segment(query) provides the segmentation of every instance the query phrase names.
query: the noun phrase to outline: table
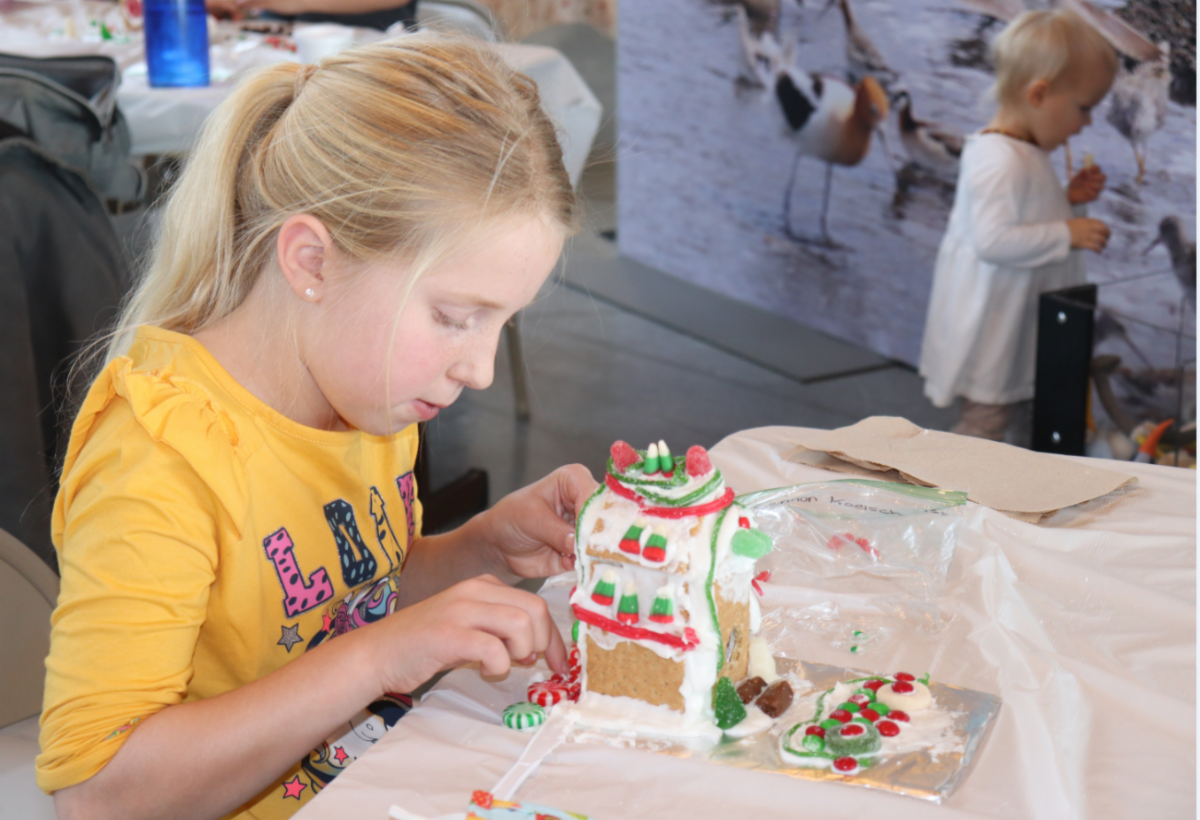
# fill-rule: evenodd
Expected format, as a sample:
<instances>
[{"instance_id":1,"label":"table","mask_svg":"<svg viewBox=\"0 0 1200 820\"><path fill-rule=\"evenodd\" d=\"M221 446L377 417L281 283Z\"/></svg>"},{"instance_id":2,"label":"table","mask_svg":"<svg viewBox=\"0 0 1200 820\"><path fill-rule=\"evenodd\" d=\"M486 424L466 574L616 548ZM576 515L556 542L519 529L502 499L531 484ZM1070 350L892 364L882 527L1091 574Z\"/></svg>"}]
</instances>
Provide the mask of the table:
<instances>
[{"instance_id":1,"label":"table","mask_svg":"<svg viewBox=\"0 0 1200 820\"><path fill-rule=\"evenodd\" d=\"M207 116L226 96L240 73L276 62L298 60L292 51L273 47L266 36L239 33L233 23L218 23L218 34L213 37L210 58L215 84L202 88L151 88L148 83L141 41L111 42L47 39L41 31L4 25L18 18L4 13L0 4L0 51L37 57L85 54L108 54L122 67L123 77L117 100L130 128L133 155L187 153ZM530 76L537 83L543 107L559 128L559 139L572 185L577 185L601 121L604 109L571 63L561 52L549 47L513 43L496 46L511 67ZM383 38L382 32L356 28L361 43ZM16 3L26 13L30 3Z\"/></svg>"},{"instance_id":2,"label":"table","mask_svg":"<svg viewBox=\"0 0 1200 820\"><path fill-rule=\"evenodd\" d=\"M930 670L935 681L999 694L1004 701L997 722L973 770L960 790L941 807L904 797L627 750L566 743L547 758L515 797L609 820L644 818L820 817L958 820L993 817L1045 819L1195 817L1196 808L1196 472L1149 465L1124 464L1141 482L1111 500L1060 513L1037 527L1016 521L988 509L969 504L944 595L935 601L950 623L931 640L912 632L857 658L802 629L772 641L776 654L879 671ZM528 738L499 726L499 711L522 696L528 670L516 670L504 681L488 683L466 668L445 676L411 713L295 816L297 820L384 819L392 804L428 817L463 811L471 790L491 788L517 760ZM738 492L845 477L781 460L778 454L789 447L789 427L748 430L725 439L711 451L711 458ZM763 611L818 601L827 594L766 584ZM542 590L561 628L567 628L568 579Z\"/></svg>"}]
</instances>

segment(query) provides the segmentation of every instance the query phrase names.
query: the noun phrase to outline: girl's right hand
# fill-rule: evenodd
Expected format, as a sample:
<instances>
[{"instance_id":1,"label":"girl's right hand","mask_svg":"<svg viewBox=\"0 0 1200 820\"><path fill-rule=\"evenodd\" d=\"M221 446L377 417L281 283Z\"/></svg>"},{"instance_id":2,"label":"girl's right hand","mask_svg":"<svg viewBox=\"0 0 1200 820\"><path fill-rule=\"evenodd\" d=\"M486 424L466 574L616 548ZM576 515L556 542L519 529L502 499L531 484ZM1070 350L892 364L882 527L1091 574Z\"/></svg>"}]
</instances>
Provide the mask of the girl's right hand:
<instances>
[{"instance_id":1,"label":"girl's right hand","mask_svg":"<svg viewBox=\"0 0 1200 820\"><path fill-rule=\"evenodd\" d=\"M1070 234L1070 240L1071 248L1090 250L1099 253L1105 249L1111 232L1108 226L1102 221L1090 218L1074 218L1067 221Z\"/></svg>"},{"instance_id":2,"label":"girl's right hand","mask_svg":"<svg viewBox=\"0 0 1200 820\"><path fill-rule=\"evenodd\" d=\"M439 672L477 661L482 675L505 675L513 662L532 663L542 653L553 671L564 675L568 666L565 644L549 614L545 600L536 595L507 585L490 575L483 575L457 584L417 604L395 612L361 632L376 631L372 646L382 692L410 692Z\"/></svg>"}]
</instances>

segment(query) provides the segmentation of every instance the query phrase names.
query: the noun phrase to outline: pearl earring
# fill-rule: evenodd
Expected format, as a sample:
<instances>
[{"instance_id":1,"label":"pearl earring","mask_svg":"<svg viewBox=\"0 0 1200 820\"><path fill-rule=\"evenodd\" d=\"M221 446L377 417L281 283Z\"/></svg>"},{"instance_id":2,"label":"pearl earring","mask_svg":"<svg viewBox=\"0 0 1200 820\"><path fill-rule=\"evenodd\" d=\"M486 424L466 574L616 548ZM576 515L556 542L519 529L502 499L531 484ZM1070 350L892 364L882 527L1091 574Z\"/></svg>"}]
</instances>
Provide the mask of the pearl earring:
<instances>
[{"instance_id":1,"label":"pearl earring","mask_svg":"<svg viewBox=\"0 0 1200 820\"><path fill-rule=\"evenodd\" d=\"M315 290L311 287L306 289L305 294L309 299L315 298L316 294Z\"/></svg>"}]
</instances>

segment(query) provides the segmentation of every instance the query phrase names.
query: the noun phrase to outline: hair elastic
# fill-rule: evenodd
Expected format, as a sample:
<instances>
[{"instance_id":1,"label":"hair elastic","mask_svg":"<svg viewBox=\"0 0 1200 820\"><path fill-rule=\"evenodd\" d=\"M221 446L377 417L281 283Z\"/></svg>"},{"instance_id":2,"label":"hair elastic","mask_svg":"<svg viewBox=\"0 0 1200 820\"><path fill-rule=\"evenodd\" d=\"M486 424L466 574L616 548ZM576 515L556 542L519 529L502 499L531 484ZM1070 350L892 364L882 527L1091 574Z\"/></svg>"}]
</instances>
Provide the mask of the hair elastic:
<instances>
[{"instance_id":1,"label":"hair elastic","mask_svg":"<svg viewBox=\"0 0 1200 820\"><path fill-rule=\"evenodd\" d=\"M294 80L293 93L293 100L299 97L305 84L318 68L316 64L305 64L300 67L296 73Z\"/></svg>"}]
</instances>

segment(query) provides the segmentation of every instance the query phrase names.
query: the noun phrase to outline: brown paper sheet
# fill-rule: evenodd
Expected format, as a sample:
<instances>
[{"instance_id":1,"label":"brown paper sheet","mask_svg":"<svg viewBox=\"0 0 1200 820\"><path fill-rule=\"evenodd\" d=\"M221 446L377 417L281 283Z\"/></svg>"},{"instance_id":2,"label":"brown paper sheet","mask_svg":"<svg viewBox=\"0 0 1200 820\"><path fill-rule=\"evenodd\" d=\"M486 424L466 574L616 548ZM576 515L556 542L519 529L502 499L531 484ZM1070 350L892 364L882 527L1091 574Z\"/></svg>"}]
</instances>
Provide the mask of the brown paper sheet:
<instances>
[{"instance_id":1,"label":"brown paper sheet","mask_svg":"<svg viewBox=\"0 0 1200 820\"><path fill-rule=\"evenodd\" d=\"M851 426L831 431L803 431L792 436L797 447L784 453L783 458L794 462L881 480L901 480L921 486L932 486L967 492L969 499L1033 524L1056 511L1100 497L1138 480L1131 476L992 441L927 430L899 417L871 417Z\"/></svg>"}]
</instances>

